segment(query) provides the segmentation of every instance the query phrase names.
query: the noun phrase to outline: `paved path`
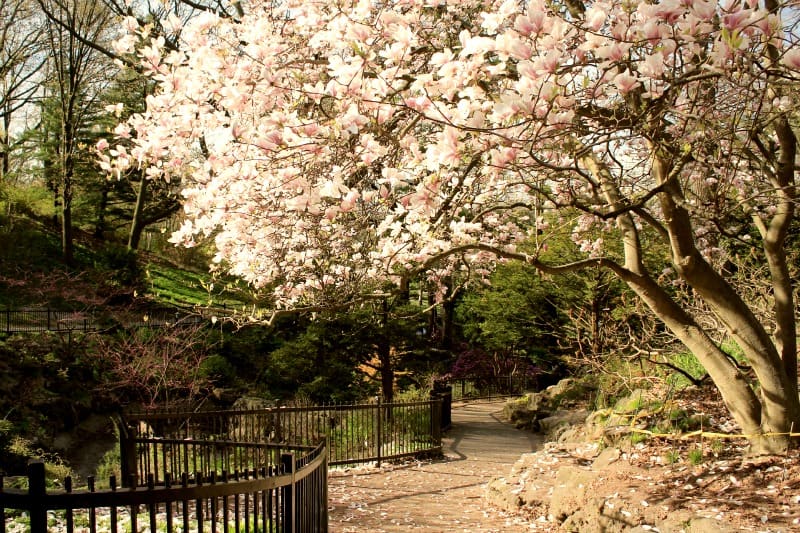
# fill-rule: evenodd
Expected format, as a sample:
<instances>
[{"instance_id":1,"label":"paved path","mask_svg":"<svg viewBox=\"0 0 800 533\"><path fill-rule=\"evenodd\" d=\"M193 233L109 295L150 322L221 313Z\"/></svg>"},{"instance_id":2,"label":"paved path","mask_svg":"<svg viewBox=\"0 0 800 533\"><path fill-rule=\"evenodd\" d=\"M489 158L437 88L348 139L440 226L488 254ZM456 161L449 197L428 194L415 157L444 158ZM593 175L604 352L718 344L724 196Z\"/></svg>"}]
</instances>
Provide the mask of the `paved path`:
<instances>
[{"instance_id":1,"label":"paved path","mask_svg":"<svg viewBox=\"0 0 800 533\"><path fill-rule=\"evenodd\" d=\"M397 532L410 530L431 532L516 533L532 530L520 518L505 515L484 502L484 487L492 478L505 476L522 454L536 450L541 444L540 438L532 433L520 431L500 420L503 402L468 403L453 409L453 424L443 440L445 459L440 461L415 463L332 473L329 480L330 531L335 533L358 532Z\"/></svg>"}]
</instances>

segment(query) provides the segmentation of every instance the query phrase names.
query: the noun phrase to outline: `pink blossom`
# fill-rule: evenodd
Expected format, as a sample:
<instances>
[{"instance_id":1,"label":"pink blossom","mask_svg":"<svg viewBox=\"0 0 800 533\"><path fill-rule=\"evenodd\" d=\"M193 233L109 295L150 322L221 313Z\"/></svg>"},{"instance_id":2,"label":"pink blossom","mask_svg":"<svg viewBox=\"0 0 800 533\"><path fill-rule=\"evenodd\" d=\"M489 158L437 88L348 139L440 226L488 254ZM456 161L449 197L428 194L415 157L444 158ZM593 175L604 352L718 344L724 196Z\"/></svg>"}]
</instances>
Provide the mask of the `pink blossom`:
<instances>
[{"instance_id":1,"label":"pink blossom","mask_svg":"<svg viewBox=\"0 0 800 533\"><path fill-rule=\"evenodd\" d=\"M800 47L795 46L784 53L783 57L781 59L782 64L789 68L793 70L800 71Z\"/></svg>"},{"instance_id":2,"label":"pink blossom","mask_svg":"<svg viewBox=\"0 0 800 533\"><path fill-rule=\"evenodd\" d=\"M547 16L544 8L537 10L529 6L528 15L518 15L515 20L514 28L521 34L525 36L539 35L546 26L546 20Z\"/></svg>"},{"instance_id":3,"label":"pink blossom","mask_svg":"<svg viewBox=\"0 0 800 533\"><path fill-rule=\"evenodd\" d=\"M707 21L712 20L716 13L718 3L713 0L694 0L691 5L691 7L696 16L702 20Z\"/></svg>"},{"instance_id":4,"label":"pink blossom","mask_svg":"<svg viewBox=\"0 0 800 533\"><path fill-rule=\"evenodd\" d=\"M743 28L749 21L750 17L750 11L744 10L740 10L735 12L726 14L722 17L723 26L729 30L735 30Z\"/></svg>"},{"instance_id":5,"label":"pink blossom","mask_svg":"<svg viewBox=\"0 0 800 533\"><path fill-rule=\"evenodd\" d=\"M607 15L605 10L605 6L601 6L597 4L593 4L591 8L586 12L585 19L587 28L592 31L596 31L600 29L606 21Z\"/></svg>"},{"instance_id":6,"label":"pink blossom","mask_svg":"<svg viewBox=\"0 0 800 533\"><path fill-rule=\"evenodd\" d=\"M627 71L621 73L614 77L614 83L623 95L629 92L640 85L640 83L636 77L632 75Z\"/></svg>"},{"instance_id":7,"label":"pink blossom","mask_svg":"<svg viewBox=\"0 0 800 533\"><path fill-rule=\"evenodd\" d=\"M667 23L675 23L684 13L684 9L679 0L664 0L656 5L656 15Z\"/></svg>"}]
</instances>

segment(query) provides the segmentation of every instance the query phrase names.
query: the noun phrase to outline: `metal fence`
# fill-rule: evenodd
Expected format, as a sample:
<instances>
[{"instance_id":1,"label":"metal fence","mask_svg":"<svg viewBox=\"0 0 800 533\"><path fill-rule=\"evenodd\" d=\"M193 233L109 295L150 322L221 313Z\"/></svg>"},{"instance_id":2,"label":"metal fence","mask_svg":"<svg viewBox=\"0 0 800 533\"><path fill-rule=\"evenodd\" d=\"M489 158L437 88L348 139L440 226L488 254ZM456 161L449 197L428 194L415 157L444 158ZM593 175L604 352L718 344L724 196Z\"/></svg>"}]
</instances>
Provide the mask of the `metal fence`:
<instances>
[{"instance_id":1,"label":"metal fence","mask_svg":"<svg viewBox=\"0 0 800 533\"><path fill-rule=\"evenodd\" d=\"M534 390L536 386L536 376L518 375L509 376L498 376L455 378L450 378L443 382L451 387L453 401L511 396L521 394L528 390Z\"/></svg>"},{"instance_id":2,"label":"metal fence","mask_svg":"<svg viewBox=\"0 0 800 533\"><path fill-rule=\"evenodd\" d=\"M46 308L29 309L10 309L0 310L0 331L9 334L14 333L56 331L84 332L99 331L102 327L96 316L90 312L78 311L63 311ZM210 319L194 314L187 314L182 312L162 311L157 313L144 314L128 321L123 325L127 327L164 327L177 324L195 324L205 322Z\"/></svg>"},{"instance_id":3,"label":"metal fence","mask_svg":"<svg viewBox=\"0 0 800 533\"><path fill-rule=\"evenodd\" d=\"M95 331L97 327L94 317L84 312L66 311L60 311L49 309L24 309L14 310L6 309L0 312L0 330L7 333L24 332L63 331Z\"/></svg>"},{"instance_id":4,"label":"metal fence","mask_svg":"<svg viewBox=\"0 0 800 533\"><path fill-rule=\"evenodd\" d=\"M213 441L219 444L214 449L214 457L203 459L190 454L198 463L237 460L226 454L226 443L230 441L256 443L268 442L273 444L289 442L295 445L311 445L323 438L328 442L329 465L335 465L374 462L411 456L438 455L442 450L442 398L436 397L426 401L384 403L378 402L357 404L312 406L302 407L295 406L248 410L193 412L158 412L130 413L125 415L120 434L123 463L128 475L135 472L139 474L148 472L148 457L165 457L154 449L171 442L187 451L193 442ZM186 465L186 455L174 449L167 456ZM268 453L255 447L247 453Z\"/></svg>"},{"instance_id":5,"label":"metal fence","mask_svg":"<svg viewBox=\"0 0 800 533\"><path fill-rule=\"evenodd\" d=\"M0 533L6 533L7 519L23 525L25 531L40 533L48 531L111 531L140 531L140 525L147 531L183 532L239 532L314 533L327 531L327 450L324 442L301 453L282 453L277 464L264 464L252 469L216 472L210 469L189 474L185 472L175 477L166 471L157 482L154 472L147 475L144 484L135 484L119 490L115 478L110 478L108 489L97 491L92 477L87 490L73 491L70 478L65 480L64 491L46 491L44 464L38 461L29 466L27 490L5 489L0 476ZM210 455L198 445L193 450L199 455ZM28 516L13 517L21 512Z\"/></svg>"}]
</instances>

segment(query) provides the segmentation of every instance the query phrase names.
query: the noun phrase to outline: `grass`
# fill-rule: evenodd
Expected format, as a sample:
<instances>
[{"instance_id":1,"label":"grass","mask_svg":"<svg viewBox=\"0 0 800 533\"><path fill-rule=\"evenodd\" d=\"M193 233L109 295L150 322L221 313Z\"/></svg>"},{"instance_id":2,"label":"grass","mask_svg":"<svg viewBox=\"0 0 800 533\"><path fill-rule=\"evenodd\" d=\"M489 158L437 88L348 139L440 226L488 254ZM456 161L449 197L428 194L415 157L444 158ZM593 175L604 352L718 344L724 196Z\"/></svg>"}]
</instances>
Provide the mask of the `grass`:
<instances>
[{"instance_id":1,"label":"grass","mask_svg":"<svg viewBox=\"0 0 800 533\"><path fill-rule=\"evenodd\" d=\"M700 465L703 461L703 452L701 448L697 447L690 449L687 456L688 461L693 465Z\"/></svg>"},{"instance_id":2,"label":"grass","mask_svg":"<svg viewBox=\"0 0 800 533\"><path fill-rule=\"evenodd\" d=\"M182 306L205 306L219 308L242 309L255 303L253 299L247 297L247 287L236 281L214 280L209 273L200 273L175 267L165 264L151 262L144 266L144 277L149 294L157 300L168 304Z\"/></svg>"},{"instance_id":3,"label":"grass","mask_svg":"<svg viewBox=\"0 0 800 533\"><path fill-rule=\"evenodd\" d=\"M677 463L680 459L680 453L676 450L671 450L667 451L664 458L666 463L669 464L673 464Z\"/></svg>"},{"instance_id":4,"label":"grass","mask_svg":"<svg viewBox=\"0 0 800 533\"><path fill-rule=\"evenodd\" d=\"M689 352L682 352L671 355L670 362L674 365L689 373L693 378L698 379L702 378L707 372L693 353ZM691 385L690 381L684 376L676 372L669 376L668 382L672 387L681 388Z\"/></svg>"}]
</instances>

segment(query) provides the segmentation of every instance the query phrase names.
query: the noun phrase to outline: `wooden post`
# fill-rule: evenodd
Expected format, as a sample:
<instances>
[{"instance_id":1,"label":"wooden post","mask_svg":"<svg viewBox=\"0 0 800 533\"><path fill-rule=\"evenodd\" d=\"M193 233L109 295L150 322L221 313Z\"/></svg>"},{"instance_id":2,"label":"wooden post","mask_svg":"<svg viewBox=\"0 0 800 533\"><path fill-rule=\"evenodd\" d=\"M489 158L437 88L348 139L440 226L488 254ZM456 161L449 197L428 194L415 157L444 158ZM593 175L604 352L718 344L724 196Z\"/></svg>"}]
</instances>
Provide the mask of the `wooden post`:
<instances>
[{"instance_id":1,"label":"wooden post","mask_svg":"<svg viewBox=\"0 0 800 533\"><path fill-rule=\"evenodd\" d=\"M30 529L31 533L47 533L47 512L45 504L46 489L45 476L45 466L43 461L35 460L28 463L28 477L29 486L28 490L30 499Z\"/></svg>"}]
</instances>

